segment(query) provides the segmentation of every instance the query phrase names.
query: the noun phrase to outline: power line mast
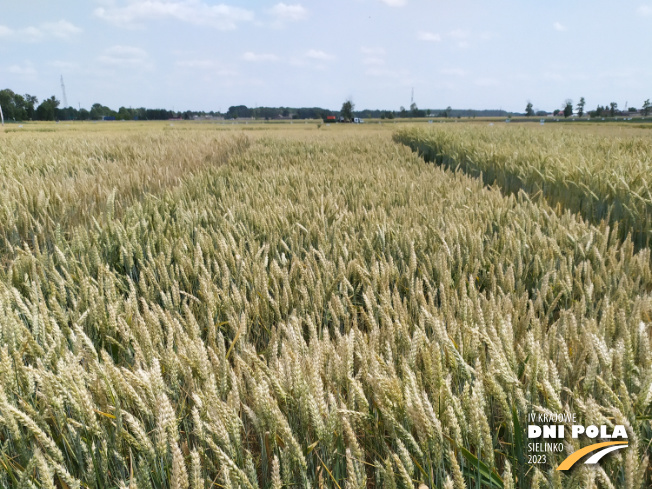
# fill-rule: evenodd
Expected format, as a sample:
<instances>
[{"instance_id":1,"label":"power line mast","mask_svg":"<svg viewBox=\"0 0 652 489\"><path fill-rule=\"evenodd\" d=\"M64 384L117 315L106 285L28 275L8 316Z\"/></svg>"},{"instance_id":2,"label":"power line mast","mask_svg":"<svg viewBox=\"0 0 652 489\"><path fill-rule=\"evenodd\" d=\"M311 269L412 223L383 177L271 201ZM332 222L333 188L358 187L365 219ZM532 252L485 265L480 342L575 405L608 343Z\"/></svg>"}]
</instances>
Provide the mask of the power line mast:
<instances>
[{"instance_id":1,"label":"power line mast","mask_svg":"<svg viewBox=\"0 0 652 489\"><path fill-rule=\"evenodd\" d=\"M63 108L67 108L68 106L68 104L63 76L61 76L61 86L63 98L62 100L63 104Z\"/></svg>"},{"instance_id":2,"label":"power line mast","mask_svg":"<svg viewBox=\"0 0 652 489\"><path fill-rule=\"evenodd\" d=\"M411 104L415 103L414 102L414 89L412 86L411 97Z\"/></svg>"}]
</instances>

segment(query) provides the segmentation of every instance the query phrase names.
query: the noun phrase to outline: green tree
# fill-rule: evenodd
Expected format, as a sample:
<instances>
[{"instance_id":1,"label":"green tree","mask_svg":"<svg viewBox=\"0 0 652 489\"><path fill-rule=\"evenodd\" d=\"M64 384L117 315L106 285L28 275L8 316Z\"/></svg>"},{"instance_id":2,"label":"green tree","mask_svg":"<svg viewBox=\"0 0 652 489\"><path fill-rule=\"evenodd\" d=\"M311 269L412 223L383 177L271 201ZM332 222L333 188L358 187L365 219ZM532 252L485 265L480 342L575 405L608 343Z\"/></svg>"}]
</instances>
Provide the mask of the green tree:
<instances>
[{"instance_id":1,"label":"green tree","mask_svg":"<svg viewBox=\"0 0 652 489\"><path fill-rule=\"evenodd\" d=\"M27 120L26 102L25 98L19 94L14 94L15 115L15 119L20 120Z\"/></svg>"},{"instance_id":2,"label":"green tree","mask_svg":"<svg viewBox=\"0 0 652 489\"><path fill-rule=\"evenodd\" d=\"M414 101L410 106L411 116L414 117L425 117L426 115L426 111L424 110L419 109L416 103Z\"/></svg>"},{"instance_id":3,"label":"green tree","mask_svg":"<svg viewBox=\"0 0 652 489\"><path fill-rule=\"evenodd\" d=\"M69 106L62 109L55 109L55 120L75 120L79 118L79 111L71 106Z\"/></svg>"},{"instance_id":4,"label":"green tree","mask_svg":"<svg viewBox=\"0 0 652 489\"><path fill-rule=\"evenodd\" d=\"M0 106L2 106L4 115L7 120L21 121L24 120L32 119L34 115L34 104L38 102L37 98L27 94L25 96L15 93L9 89L0 90Z\"/></svg>"},{"instance_id":5,"label":"green tree","mask_svg":"<svg viewBox=\"0 0 652 489\"><path fill-rule=\"evenodd\" d=\"M525 115L529 117L534 115L533 105L532 103L528 101L525 112Z\"/></svg>"},{"instance_id":6,"label":"green tree","mask_svg":"<svg viewBox=\"0 0 652 489\"><path fill-rule=\"evenodd\" d=\"M56 96L51 96L50 98L43 100L36 110L36 116L38 120L46 121L50 121L55 120L55 112L60 103L55 97Z\"/></svg>"},{"instance_id":7,"label":"green tree","mask_svg":"<svg viewBox=\"0 0 652 489\"><path fill-rule=\"evenodd\" d=\"M123 106L119 108L117 117L115 117L119 120L132 120L134 117L134 113L133 109L129 109Z\"/></svg>"},{"instance_id":8,"label":"green tree","mask_svg":"<svg viewBox=\"0 0 652 489\"><path fill-rule=\"evenodd\" d=\"M95 103L91 106L90 113L90 118L93 120L98 120L102 118L103 114L102 109L102 105L99 103Z\"/></svg>"},{"instance_id":9,"label":"green tree","mask_svg":"<svg viewBox=\"0 0 652 489\"><path fill-rule=\"evenodd\" d=\"M244 105L237 106L230 106L225 116L226 119L249 118L251 118L253 114L253 110Z\"/></svg>"},{"instance_id":10,"label":"green tree","mask_svg":"<svg viewBox=\"0 0 652 489\"><path fill-rule=\"evenodd\" d=\"M593 111L592 117L602 117L606 114L605 113L606 108L600 105L598 105L595 111Z\"/></svg>"},{"instance_id":11,"label":"green tree","mask_svg":"<svg viewBox=\"0 0 652 489\"><path fill-rule=\"evenodd\" d=\"M573 113L573 105L572 100L569 99L565 101L565 106L563 110L563 114L565 118L566 118L570 117Z\"/></svg>"},{"instance_id":12,"label":"green tree","mask_svg":"<svg viewBox=\"0 0 652 489\"><path fill-rule=\"evenodd\" d=\"M26 119L31 120L35 118L36 114L36 107L38 103L38 98L35 96L26 93L24 97L25 101Z\"/></svg>"},{"instance_id":13,"label":"green tree","mask_svg":"<svg viewBox=\"0 0 652 489\"><path fill-rule=\"evenodd\" d=\"M652 104L650 103L650 99L647 99L643 104L642 108L643 114L644 116L648 116L652 108Z\"/></svg>"},{"instance_id":14,"label":"green tree","mask_svg":"<svg viewBox=\"0 0 652 489\"><path fill-rule=\"evenodd\" d=\"M13 91L9 89L5 89L0 91L0 105L3 110L4 118L7 120L15 119L15 106L14 97L15 95Z\"/></svg>"},{"instance_id":15,"label":"green tree","mask_svg":"<svg viewBox=\"0 0 652 489\"><path fill-rule=\"evenodd\" d=\"M106 116L109 117L113 116L117 118L117 113L108 107L103 105L99 103L96 103L92 105L90 112L90 118L93 120L99 120ZM166 113L165 119L168 118Z\"/></svg>"},{"instance_id":16,"label":"green tree","mask_svg":"<svg viewBox=\"0 0 652 489\"><path fill-rule=\"evenodd\" d=\"M616 102L612 102L609 104L610 108L610 113L611 117L614 117L616 115L617 107L618 109L618 105Z\"/></svg>"},{"instance_id":17,"label":"green tree","mask_svg":"<svg viewBox=\"0 0 652 489\"><path fill-rule=\"evenodd\" d=\"M354 106L353 102L349 99L347 99L343 104L340 113L341 117L343 117L345 121L351 121L353 118L353 112Z\"/></svg>"},{"instance_id":18,"label":"green tree","mask_svg":"<svg viewBox=\"0 0 652 489\"><path fill-rule=\"evenodd\" d=\"M584 97L581 97L579 102L577 105L577 112L579 117L582 117L584 114L585 101Z\"/></svg>"}]
</instances>

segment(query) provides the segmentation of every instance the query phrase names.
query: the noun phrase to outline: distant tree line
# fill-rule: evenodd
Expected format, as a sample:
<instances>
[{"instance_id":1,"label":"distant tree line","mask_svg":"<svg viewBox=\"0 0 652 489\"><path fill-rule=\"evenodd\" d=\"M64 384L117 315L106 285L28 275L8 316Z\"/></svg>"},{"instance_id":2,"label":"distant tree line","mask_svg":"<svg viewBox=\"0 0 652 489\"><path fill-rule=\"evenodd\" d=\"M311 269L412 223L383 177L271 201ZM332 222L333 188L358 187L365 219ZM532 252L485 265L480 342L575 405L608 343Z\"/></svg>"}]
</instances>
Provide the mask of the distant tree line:
<instances>
[{"instance_id":1,"label":"distant tree line","mask_svg":"<svg viewBox=\"0 0 652 489\"><path fill-rule=\"evenodd\" d=\"M453 109L449 106L445 109L420 109L413 102L408 110L402 106L398 111L377 109L355 110L352 101L350 108L343 104L343 110L337 111L316 107L293 108L289 107L261 107L251 108L244 105L231 106L224 114L218 111L173 111L165 109L132 108L120 107L117 111L99 103L95 103L89 108L61 107L60 102L54 95L39 102L38 97L28 94L20 95L9 89L0 90L0 103L6 121L17 121L93 120L111 119L120 120L145 120L190 119L208 117L223 117L227 119L250 119L265 120L288 119L325 119L329 116L343 117L347 120L354 118L384 119L430 117L454 118L467 117L502 117L510 115L504 110L465 110Z\"/></svg>"},{"instance_id":2,"label":"distant tree line","mask_svg":"<svg viewBox=\"0 0 652 489\"><path fill-rule=\"evenodd\" d=\"M587 114L591 118L598 118L622 116L628 116L639 113L643 116L646 117L652 113L652 105L649 98L643 102L641 110L631 106L624 111L619 110L617 102L611 102L603 106L598 104L596 109L591 111L585 111L586 102L583 96L577 105L575 114L580 118ZM555 116L563 116L566 118L570 117L574 114L573 101L568 98L563 104L561 109L555 109L552 114ZM534 112L532 103L528 101L525 111L525 116L542 115L547 115L546 111L540 111Z\"/></svg>"},{"instance_id":3,"label":"distant tree line","mask_svg":"<svg viewBox=\"0 0 652 489\"><path fill-rule=\"evenodd\" d=\"M39 100L34 96L27 94L24 95L16 94L12 91L8 89L0 90L0 105L2 108L4 116L6 120L26 120L35 119L36 115L35 111L35 107Z\"/></svg>"},{"instance_id":4,"label":"distant tree line","mask_svg":"<svg viewBox=\"0 0 652 489\"><path fill-rule=\"evenodd\" d=\"M607 105L604 106L598 105L595 110L587 112L591 118L600 117L605 117L626 116L639 113L644 116L648 116L652 111L652 106L649 98L643 102L640 112L636 107L630 107L625 111L618 110L618 104L615 102L611 102Z\"/></svg>"},{"instance_id":5,"label":"distant tree line","mask_svg":"<svg viewBox=\"0 0 652 489\"><path fill-rule=\"evenodd\" d=\"M510 115L504 110L493 110L453 109L449 107L437 110L419 109L414 102L408 110L402 107L397 111L391 110L373 109L355 110L355 106L351 100L346 100L339 111L330 110L318 107L304 108L276 107L266 107L250 108L244 105L231 106L224 115L226 119L236 119L240 118L247 119L272 120L279 119L325 119L329 116L335 116L350 120L354 118L383 119L429 117L457 118L462 117L504 117Z\"/></svg>"},{"instance_id":6,"label":"distant tree line","mask_svg":"<svg viewBox=\"0 0 652 489\"><path fill-rule=\"evenodd\" d=\"M350 101L345 102L339 112L318 107L293 108L289 107L262 107L250 108L244 105L232 106L224 114L218 111L175 111L164 109L132 108L121 107L116 111L99 103L93 104L90 109L69 107L60 107L60 102L54 95L39 102L38 97L28 94L18 94L9 89L2 89L0 93L0 104L6 121L24 121L37 120L44 121L67 120L150 120L191 119L209 117L223 117L227 119L248 119L265 120L288 119L325 119L329 116L335 116L350 120L354 118L384 119L405 118L442 118L511 117L511 113L501 110L452 109L449 105L446 109L419 109L416 103L412 103L408 110L402 106L398 111L377 109L354 110L354 104ZM592 118L623 116L638 113L648 117L652 112L652 105L649 98L643 102L641 110L631 107L624 111L619 111L617 102L611 102L604 106L598 105L595 110L585 112L585 100L582 96L574 113L573 100L567 99L560 109L554 110L552 115L570 117L575 113L580 117L587 115ZM524 116L547 116L548 112L539 110L535 111L532 103L528 101Z\"/></svg>"},{"instance_id":7,"label":"distant tree line","mask_svg":"<svg viewBox=\"0 0 652 489\"><path fill-rule=\"evenodd\" d=\"M235 119L242 118L267 120L284 119L323 119L330 115L335 115L334 111L317 107L300 108L280 107L264 107L250 108L244 105L231 106L223 116L227 119Z\"/></svg>"},{"instance_id":8,"label":"distant tree line","mask_svg":"<svg viewBox=\"0 0 652 489\"><path fill-rule=\"evenodd\" d=\"M116 111L99 103L94 103L90 109L69 107L60 107L60 102L54 95L40 102L37 97L29 94L22 95L15 93L9 89L2 89L0 93L0 104L6 121L24 121L87 120L101 120L106 118L118 120L165 120L173 118L191 119L195 117L212 116L221 116L220 112L189 111L179 112L163 109L131 108L121 107Z\"/></svg>"}]
</instances>

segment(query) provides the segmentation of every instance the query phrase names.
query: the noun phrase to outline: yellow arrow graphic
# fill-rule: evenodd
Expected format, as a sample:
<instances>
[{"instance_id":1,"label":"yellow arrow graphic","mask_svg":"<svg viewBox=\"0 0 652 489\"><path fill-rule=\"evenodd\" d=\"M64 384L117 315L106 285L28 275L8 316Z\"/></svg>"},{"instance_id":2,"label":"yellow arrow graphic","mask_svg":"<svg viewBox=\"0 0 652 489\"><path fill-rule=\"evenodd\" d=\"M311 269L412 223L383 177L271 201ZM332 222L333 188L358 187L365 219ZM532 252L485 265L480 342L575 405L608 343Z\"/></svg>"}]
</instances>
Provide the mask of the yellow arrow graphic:
<instances>
[{"instance_id":1,"label":"yellow arrow graphic","mask_svg":"<svg viewBox=\"0 0 652 489\"><path fill-rule=\"evenodd\" d=\"M558 466L557 470L561 470L564 471L569 469L581 458L587 454L597 449L610 446L617 445L626 445L629 443L625 441L616 441L614 442L605 442L593 444L585 447L575 452L570 455Z\"/></svg>"}]
</instances>

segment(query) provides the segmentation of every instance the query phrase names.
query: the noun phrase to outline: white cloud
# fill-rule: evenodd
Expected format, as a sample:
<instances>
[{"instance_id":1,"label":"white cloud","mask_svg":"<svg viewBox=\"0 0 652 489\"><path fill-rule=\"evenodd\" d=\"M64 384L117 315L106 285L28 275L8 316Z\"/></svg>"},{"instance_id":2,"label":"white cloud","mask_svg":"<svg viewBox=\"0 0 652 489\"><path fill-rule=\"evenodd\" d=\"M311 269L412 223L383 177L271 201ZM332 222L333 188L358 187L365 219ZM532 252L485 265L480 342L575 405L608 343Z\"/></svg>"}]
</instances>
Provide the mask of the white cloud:
<instances>
[{"instance_id":1,"label":"white cloud","mask_svg":"<svg viewBox=\"0 0 652 489\"><path fill-rule=\"evenodd\" d=\"M362 48L361 46L361 53L366 55L375 56L381 56L385 54L385 49L381 47L367 47L363 46Z\"/></svg>"},{"instance_id":2,"label":"white cloud","mask_svg":"<svg viewBox=\"0 0 652 489\"><path fill-rule=\"evenodd\" d=\"M325 52L320 50L311 49L306 53L306 57L313 59L327 61L327 60L331 60L335 58L336 57Z\"/></svg>"},{"instance_id":3,"label":"white cloud","mask_svg":"<svg viewBox=\"0 0 652 489\"><path fill-rule=\"evenodd\" d=\"M367 57L362 60L363 64L370 66L381 66L385 64L385 60L381 58L377 57Z\"/></svg>"},{"instance_id":4,"label":"white cloud","mask_svg":"<svg viewBox=\"0 0 652 489\"><path fill-rule=\"evenodd\" d=\"M237 71L228 68L213 60L207 59L184 59L176 61L176 66L185 70L191 70L194 72L203 72L204 75L216 76L236 76L238 75Z\"/></svg>"},{"instance_id":5,"label":"white cloud","mask_svg":"<svg viewBox=\"0 0 652 489\"><path fill-rule=\"evenodd\" d=\"M407 0L381 0L383 3L389 6L394 7L401 7L406 5L407 4Z\"/></svg>"},{"instance_id":6,"label":"white cloud","mask_svg":"<svg viewBox=\"0 0 652 489\"><path fill-rule=\"evenodd\" d=\"M454 41L459 48L466 48L471 45L469 41L471 37L470 32L462 29L455 29L443 35L426 31L419 31L417 34L417 38L422 41L431 42L439 42L445 39Z\"/></svg>"},{"instance_id":7,"label":"white cloud","mask_svg":"<svg viewBox=\"0 0 652 489\"><path fill-rule=\"evenodd\" d=\"M82 32L82 29L67 21L62 19L56 22L42 24L41 27L42 31L55 37L66 39Z\"/></svg>"},{"instance_id":8,"label":"white cloud","mask_svg":"<svg viewBox=\"0 0 652 489\"><path fill-rule=\"evenodd\" d=\"M300 4L286 4L281 2L275 5L270 11L279 21L299 21L305 19L307 16L307 10Z\"/></svg>"},{"instance_id":9,"label":"white cloud","mask_svg":"<svg viewBox=\"0 0 652 489\"><path fill-rule=\"evenodd\" d=\"M567 30L567 27L563 25L559 22L555 22L553 25L553 29L557 31L562 32Z\"/></svg>"},{"instance_id":10,"label":"white cloud","mask_svg":"<svg viewBox=\"0 0 652 489\"><path fill-rule=\"evenodd\" d=\"M69 71L77 70L78 69L80 65L78 63L74 62L64 61L59 60L55 60L47 63L48 65L58 69L60 70Z\"/></svg>"},{"instance_id":11,"label":"white cloud","mask_svg":"<svg viewBox=\"0 0 652 489\"><path fill-rule=\"evenodd\" d=\"M44 23L37 26L29 26L15 30L0 24L0 37L11 37L16 40L23 41L34 42L42 40L47 37L55 37L61 39L67 39L77 34L82 32L82 29L63 19L56 22Z\"/></svg>"},{"instance_id":12,"label":"white cloud","mask_svg":"<svg viewBox=\"0 0 652 489\"><path fill-rule=\"evenodd\" d=\"M20 30L18 33L20 39L30 41L37 41L43 38L43 32L39 29L33 26L28 27Z\"/></svg>"},{"instance_id":13,"label":"white cloud","mask_svg":"<svg viewBox=\"0 0 652 489\"><path fill-rule=\"evenodd\" d=\"M370 67L365 71L365 75L373 77L378 77L386 79L401 80L407 79L409 76L409 72L403 68L399 70L382 67Z\"/></svg>"},{"instance_id":14,"label":"white cloud","mask_svg":"<svg viewBox=\"0 0 652 489\"><path fill-rule=\"evenodd\" d=\"M116 45L105 50L103 54L98 58L102 63L115 66L142 66L147 64L149 58L147 52L140 48L129 46Z\"/></svg>"},{"instance_id":15,"label":"white cloud","mask_svg":"<svg viewBox=\"0 0 652 489\"><path fill-rule=\"evenodd\" d=\"M429 32L421 31L418 34L418 39L424 41L433 42L437 42L441 41L441 36L438 34Z\"/></svg>"},{"instance_id":16,"label":"white cloud","mask_svg":"<svg viewBox=\"0 0 652 489\"><path fill-rule=\"evenodd\" d=\"M211 5L198 0L141 0L133 1L122 7L109 6L96 8L94 13L97 17L122 27L140 27L143 22L155 20L170 19L191 24L207 26L221 30L234 30L240 22L253 21L254 13L248 10L223 4Z\"/></svg>"},{"instance_id":17,"label":"white cloud","mask_svg":"<svg viewBox=\"0 0 652 489\"><path fill-rule=\"evenodd\" d=\"M202 69L208 69L212 68L216 65L212 60L198 59L191 59L189 60L180 60L176 62L176 65L183 68Z\"/></svg>"},{"instance_id":18,"label":"white cloud","mask_svg":"<svg viewBox=\"0 0 652 489\"><path fill-rule=\"evenodd\" d=\"M7 71L12 74L21 77L31 79L35 79L37 72L33 65L30 61L26 61L21 65L16 64L9 66Z\"/></svg>"},{"instance_id":19,"label":"white cloud","mask_svg":"<svg viewBox=\"0 0 652 489\"><path fill-rule=\"evenodd\" d=\"M369 77L380 78L382 82L386 83L394 89L402 87L406 88L403 93L407 96L409 96L409 89L424 82L424 80L414 76L407 69L378 67L370 67L363 73Z\"/></svg>"},{"instance_id":20,"label":"white cloud","mask_svg":"<svg viewBox=\"0 0 652 489\"><path fill-rule=\"evenodd\" d=\"M264 61L271 62L278 61L279 57L274 54L257 54L249 51L244 53L243 59L247 61L258 62Z\"/></svg>"},{"instance_id":21,"label":"white cloud","mask_svg":"<svg viewBox=\"0 0 652 489\"><path fill-rule=\"evenodd\" d=\"M362 64L369 66L374 66L379 67L385 65L385 49L381 47L367 47L363 46L360 50L363 55L365 55L362 60Z\"/></svg>"},{"instance_id":22,"label":"white cloud","mask_svg":"<svg viewBox=\"0 0 652 489\"><path fill-rule=\"evenodd\" d=\"M644 16L652 16L652 6L648 5L641 5L637 10L637 14Z\"/></svg>"}]
</instances>

